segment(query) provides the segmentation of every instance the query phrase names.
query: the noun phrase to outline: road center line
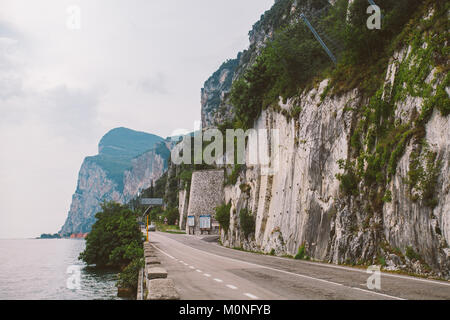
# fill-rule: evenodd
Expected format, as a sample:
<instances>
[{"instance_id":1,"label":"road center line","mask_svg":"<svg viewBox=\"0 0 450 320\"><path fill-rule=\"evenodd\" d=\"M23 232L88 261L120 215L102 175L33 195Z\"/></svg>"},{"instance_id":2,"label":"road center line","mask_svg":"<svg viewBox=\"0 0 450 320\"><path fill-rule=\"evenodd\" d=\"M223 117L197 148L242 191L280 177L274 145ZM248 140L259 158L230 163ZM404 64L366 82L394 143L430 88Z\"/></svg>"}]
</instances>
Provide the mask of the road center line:
<instances>
[{"instance_id":1,"label":"road center line","mask_svg":"<svg viewBox=\"0 0 450 320\"><path fill-rule=\"evenodd\" d=\"M403 279L406 280L416 281L423 282L431 284L447 286L450 286L450 282L427 279L420 278L411 276L394 274L386 272L381 272L382 276L384 276ZM306 264L314 266L330 268L344 270L354 272L363 273L367 273L367 271L362 269L354 268L326 263L321 262L317 262L301 261L302 264ZM285 257L272 256L271 258L286 261L293 260ZM217 244L218 247L222 249L227 249L231 251L235 251L234 249L221 246ZM252 254L252 252L246 252L244 253Z\"/></svg>"},{"instance_id":2,"label":"road center line","mask_svg":"<svg viewBox=\"0 0 450 320\"><path fill-rule=\"evenodd\" d=\"M189 246L187 246L191 249L211 256L214 256L220 259L225 259L236 262L249 265L256 267L283 273L292 275L308 279L325 283L337 286L341 286L347 288L361 291L362 290L368 293L385 297L388 297L392 299L401 300L405 300L405 299L398 297L371 291L366 291L362 289L357 288L348 286L338 283L322 279L312 277L296 273L265 266L236 259L218 255ZM166 253L152 244L153 247L158 250L167 255ZM183 244L173 239L167 238L178 243Z\"/></svg>"},{"instance_id":3,"label":"road center line","mask_svg":"<svg viewBox=\"0 0 450 320\"><path fill-rule=\"evenodd\" d=\"M237 289L237 287L229 284L225 286L229 287L228 288L235 290Z\"/></svg>"},{"instance_id":4,"label":"road center line","mask_svg":"<svg viewBox=\"0 0 450 320\"><path fill-rule=\"evenodd\" d=\"M249 293L245 293L244 295L252 299L258 299L258 297L254 295Z\"/></svg>"},{"instance_id":5,"label":"road center line","mask_svg":"<svg viewBox=\"0 0 450 320\"><path fill-rule=\"evenodd\" d=\"M223 282L223 280L216 278L214 278L214 281L221 283Z\"/></svg>"}]
</instances>

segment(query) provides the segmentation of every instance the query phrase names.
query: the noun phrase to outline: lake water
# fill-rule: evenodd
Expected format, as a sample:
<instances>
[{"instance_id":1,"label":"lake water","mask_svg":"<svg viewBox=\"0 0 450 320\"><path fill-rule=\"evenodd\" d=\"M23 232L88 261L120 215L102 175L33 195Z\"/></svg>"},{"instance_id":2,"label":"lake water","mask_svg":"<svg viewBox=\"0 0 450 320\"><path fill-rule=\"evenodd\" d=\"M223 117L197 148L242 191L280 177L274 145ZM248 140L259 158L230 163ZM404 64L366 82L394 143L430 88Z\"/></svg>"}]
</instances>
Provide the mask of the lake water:
<instances>
[{"instance_id":1,"label":"lake water","mask_svg":"<svg viewBox=\"0 0 450 320\"><path fill-rule=\"evenodd\" d=\"M117 276L115 272L96 271L86 267L78 258L79 253L85 249L85 240L59 239L34 239L24 240L0 240L0 299L13 300L17 299L86 300L107 300L118 299L115 285ZM81 269L80 276L79 289L69 289L67 285L68 279L75 275L67 272L70 266L76 266Z\"/></svg>"}]
</instances>

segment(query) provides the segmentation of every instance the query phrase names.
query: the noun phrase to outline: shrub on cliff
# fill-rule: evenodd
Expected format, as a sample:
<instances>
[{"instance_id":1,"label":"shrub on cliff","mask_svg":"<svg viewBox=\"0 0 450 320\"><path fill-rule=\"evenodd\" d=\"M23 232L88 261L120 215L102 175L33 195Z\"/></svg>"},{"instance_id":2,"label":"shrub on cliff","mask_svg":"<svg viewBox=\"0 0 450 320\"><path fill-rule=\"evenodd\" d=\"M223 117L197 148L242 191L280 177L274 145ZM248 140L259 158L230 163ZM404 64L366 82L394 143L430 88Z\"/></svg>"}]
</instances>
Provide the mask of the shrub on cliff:
<instances>
[{"instance_id":1,"label":"shrub on cliff","mask_svg":"<svg viewBox=\"0 0 450 320\"><path fill-rule=\"evenodd\" d=\"M86 238L86 249L79 255L79 259L90 265L96 265L96 267L103 268L109 267L114 268L122 268L126 266L137 257L142 257L143 253L142 244L142 234L136 219L136 215L127 207L117 203L111 202L102 204L102 211L96 214L97 222L93 225L92 230Z\"/></svg>"},{"instance_id":2,"label":"shrub on cliff","mask_svg":"<svg viewBox=\"0 0 450 320\"><path fill-rule=\"evenodd\" d=\"M230 217L231 203L230 203L226 205L225 204L220 206L215 209L216 213L215 218L217 220L224 231L227 232L229 228L230 221Z\"/></svg>"},{"instance_id":3,"label":"shrub on cliff","mask_svg":"<svg viewBox=\"0 0 450 320\"><path fill-rule=\"evenodd\" d=\"M305 245L303 243L298 249L298 251L294 258L298 260L302 260L306 258L307 258L306 253Z\"/></svg>"},{"instance_id":4,"label":"shrub on cliff","mask_svg":"<svg viewBox=\"0 0 450 320\"><path fill-rule=\"evenodd\" d=\"M241 209L239 217L240 217L240 225L245 236L246 237L255 232L255 219L251 212L246 209Z\"/></svg>"}]
</instances>

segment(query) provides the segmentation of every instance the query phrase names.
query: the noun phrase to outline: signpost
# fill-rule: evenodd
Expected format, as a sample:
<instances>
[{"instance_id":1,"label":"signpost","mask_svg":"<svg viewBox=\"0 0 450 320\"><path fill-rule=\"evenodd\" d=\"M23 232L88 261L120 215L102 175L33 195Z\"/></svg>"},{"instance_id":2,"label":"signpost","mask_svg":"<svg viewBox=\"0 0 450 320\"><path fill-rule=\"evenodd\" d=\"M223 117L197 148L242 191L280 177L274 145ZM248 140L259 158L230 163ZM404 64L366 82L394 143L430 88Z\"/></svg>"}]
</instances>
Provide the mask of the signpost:
<instances>
[{"instance_id":1,"label":"signpost","mask_svg":"<svg viewBox=\"0 0 450 320\"><path fill-rule=\"evenodd\" d=\"M141 201L141 205L147 205L148 207L144 213L144 217L147 214L147 223L146 227L147 237L147 243L149 240L149 233L148 229L149 223L149 217L147 213L148 212L152 207L157 206L162 206L163 204L164 203L162 198L142 198Z\"/></svg>"}]
</instances>

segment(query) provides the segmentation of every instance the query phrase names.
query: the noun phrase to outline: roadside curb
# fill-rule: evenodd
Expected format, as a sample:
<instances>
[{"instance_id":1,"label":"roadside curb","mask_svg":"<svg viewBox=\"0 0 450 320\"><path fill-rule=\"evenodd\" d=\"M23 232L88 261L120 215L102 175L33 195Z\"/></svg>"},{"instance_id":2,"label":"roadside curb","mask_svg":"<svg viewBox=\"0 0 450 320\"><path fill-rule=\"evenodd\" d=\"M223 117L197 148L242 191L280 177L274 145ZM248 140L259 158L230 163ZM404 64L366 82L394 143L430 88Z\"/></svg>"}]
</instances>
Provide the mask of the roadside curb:
<instances>
[{"instance_id":1,"label":"roadside curb","mask_svg":"<svg viewBox=\"0 0 450 320\"><path fill-rule=\"evenodd\" d=\"M139 286L142 286L142 298L140 299L138 286L138 300L179 300L180 296L176 289L173 279L168 278L168 272L162 265L161 260L158 256L158 254L149 242L144 242L144 253L145 265L139 276Z\"/></svg>"}]
</instances>

